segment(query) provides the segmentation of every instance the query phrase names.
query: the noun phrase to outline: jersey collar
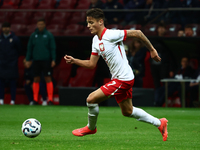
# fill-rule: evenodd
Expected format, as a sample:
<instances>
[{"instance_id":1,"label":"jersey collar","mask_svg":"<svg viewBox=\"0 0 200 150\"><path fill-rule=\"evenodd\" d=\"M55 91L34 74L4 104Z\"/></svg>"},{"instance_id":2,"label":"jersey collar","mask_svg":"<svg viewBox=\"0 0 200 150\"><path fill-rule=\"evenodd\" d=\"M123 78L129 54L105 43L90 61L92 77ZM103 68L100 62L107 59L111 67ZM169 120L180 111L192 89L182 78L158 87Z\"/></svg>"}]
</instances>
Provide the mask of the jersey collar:
<instances>
[{"instance_id":1,"label":"jersey collar","mask_svg":"<svg viewBox=\"0 0 200 150\"><path fill-rule=\"evenodd\" d=\"M101 34L101 36L99 40L102 40L102 38L107 29L108 28L104 28Z\"/></svg>"}]
</instances>

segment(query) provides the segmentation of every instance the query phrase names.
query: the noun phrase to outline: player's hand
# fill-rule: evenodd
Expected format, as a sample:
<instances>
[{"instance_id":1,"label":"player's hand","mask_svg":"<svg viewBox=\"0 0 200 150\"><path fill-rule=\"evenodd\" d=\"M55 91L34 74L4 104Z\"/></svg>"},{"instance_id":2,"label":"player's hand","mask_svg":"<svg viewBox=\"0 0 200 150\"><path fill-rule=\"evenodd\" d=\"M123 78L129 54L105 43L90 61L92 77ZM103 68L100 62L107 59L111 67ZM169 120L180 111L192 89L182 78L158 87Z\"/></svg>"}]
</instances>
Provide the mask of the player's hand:
<instances>
[{"instance_id":1,"label":"player's hand","mask_svg":"<svg viewBox=\"0 0 200 150\"><path fill-rule=\"evenodd\" d=\"M66 61L66 63L71 64L75 63L74 62L74 58L71 56L65 55L64 58Z\"/></svg>"},{"instance_id":2,"label":"player's hand","mask_svg":"<svg viewBox=\"0 0 200 150\"><path fill-rule=\"evenodd\" d=\"M158 55L157 51L155 49L151 51L150 52L151 58L157 62L160 62L161 60L161 59Z\"/></svg>"},{"instance_id":3,"label":"player's hand","mask_svg":"<svg viewBox=\"0 0 200 150\"><path fill-rule=\"evenodd\" d=\"M54 60L51 62L51 67L53 68L56 64Z\"/></svg>"},{"instance_id":4,"label":"player's hand","mask_svg":"<svg viewBox=\"0 0 200 150\"><path fill-rule=\"evenodd\" d=\"M32 63L32 61L28 61L24 60L24 64L25 68L30 68L30 67Z\"/></svg>"}]
</instances>

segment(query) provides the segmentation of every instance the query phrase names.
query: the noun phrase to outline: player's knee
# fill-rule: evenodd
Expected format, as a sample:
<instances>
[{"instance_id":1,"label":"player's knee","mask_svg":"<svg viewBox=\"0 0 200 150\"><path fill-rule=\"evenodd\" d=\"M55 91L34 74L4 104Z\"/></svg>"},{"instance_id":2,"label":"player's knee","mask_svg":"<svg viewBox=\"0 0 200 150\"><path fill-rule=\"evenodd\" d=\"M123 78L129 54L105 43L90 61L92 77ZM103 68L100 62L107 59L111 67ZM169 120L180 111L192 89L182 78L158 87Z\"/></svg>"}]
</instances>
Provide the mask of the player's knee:
<instances>
[{"instance_id":1,"label":"player's knee","mask_svg":"<svg viewBox=\"0 0 200 150\"><path fill-rule=\"evenodd\" d=\"M90 104L90 103L93 104L94 102L94 98L91 94L87 97L86 102Z\"/></svg>"},{"instance_id":2,"label":"player's knee","mask_svg":"<svg viewBox=\"0 0 200 150\"><path fill-rule=\"evenodd\" d=\"M132 111L130 110L124 110L126 111L122 111L122 115L126 117L129 117L132 113Z\"/></svg>"},{"instance_id":3,"label":"player's knee","mask_svg":"<svg viewBox=\"0 0 200 150\"><path fill-rule=\"evenodd\" d=\"M45 82L47 83L51 82L51 77L45 77Z\"/></svg>"},{"instance_id":4,"label":"player's knee","mask_svg":"<svg viewBox=\"0 0 200 150\"><path fill-rule=\"evenodd\" d=\"M40 81L40 77L34 77L34 82L39 83Z\"/></svg>"}]
</instances>

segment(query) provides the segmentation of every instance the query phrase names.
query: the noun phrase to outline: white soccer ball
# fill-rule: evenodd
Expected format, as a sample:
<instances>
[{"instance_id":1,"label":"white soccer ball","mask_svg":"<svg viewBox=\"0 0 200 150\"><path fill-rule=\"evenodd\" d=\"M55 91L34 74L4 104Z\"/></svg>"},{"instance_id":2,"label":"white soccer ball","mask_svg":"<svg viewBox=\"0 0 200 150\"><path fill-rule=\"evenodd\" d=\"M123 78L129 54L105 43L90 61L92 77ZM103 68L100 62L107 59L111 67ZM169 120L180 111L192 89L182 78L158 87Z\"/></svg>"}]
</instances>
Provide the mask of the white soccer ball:
<instances>
[{"instance_id":1,"label":"white soccer ball","mask_svg":"<svg viewBox=\"0 0 200 150\"><path fill-rule=\"evenodd\" d=\"M33 118L31 118L26 120L25 120L22 125L22 132L26 137L33 138L39 135L41 131L41 123L37 120Z\"/></svg>"}]
</instances>

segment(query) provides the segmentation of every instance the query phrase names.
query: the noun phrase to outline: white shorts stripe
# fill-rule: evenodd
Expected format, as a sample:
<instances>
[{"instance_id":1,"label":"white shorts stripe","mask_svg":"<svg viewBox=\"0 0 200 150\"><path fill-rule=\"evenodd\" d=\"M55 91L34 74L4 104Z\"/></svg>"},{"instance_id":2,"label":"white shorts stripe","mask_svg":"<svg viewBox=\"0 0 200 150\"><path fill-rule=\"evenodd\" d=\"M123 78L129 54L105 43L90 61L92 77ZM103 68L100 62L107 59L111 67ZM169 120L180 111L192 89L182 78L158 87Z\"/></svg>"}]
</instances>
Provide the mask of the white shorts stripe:
<instances>
[{"instance_id":1,"label":"white shorts stripe","mask_svg":"<svg viewBox=\"0 0 200 150\"><path fill-rule=\"evenodd\" d=\"M109 98L115 94L120 88L122 85L122 84L112 93L110 93L112 94L107 97Z\"/></svg>"}]
</instances>

